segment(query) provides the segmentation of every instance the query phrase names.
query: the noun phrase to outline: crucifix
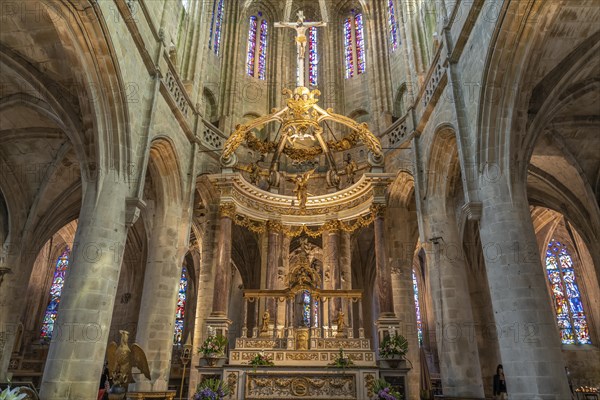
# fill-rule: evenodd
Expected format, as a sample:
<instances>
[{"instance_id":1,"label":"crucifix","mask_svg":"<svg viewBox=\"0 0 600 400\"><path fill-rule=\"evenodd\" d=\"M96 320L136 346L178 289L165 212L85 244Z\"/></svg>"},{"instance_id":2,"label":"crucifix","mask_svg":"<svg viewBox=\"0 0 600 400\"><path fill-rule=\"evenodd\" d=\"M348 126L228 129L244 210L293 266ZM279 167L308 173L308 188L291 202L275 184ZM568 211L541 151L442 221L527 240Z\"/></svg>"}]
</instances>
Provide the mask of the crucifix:
<instances>
[{"instance_id":1,"label":"crucifix","mask_svg":"<svg viewBox=\"0 0 600 400\"><path fill-rule=\"evenodd\" d=\"M298 76L298 87L304 87L304 63L307 39L305 33L308 28L326 26L327 22L304 22L305 17L302 10L297 13L298 17L297 22L283 23L275 23L274 26L277 27L292 28L296 30L297 34L296 38L297 50Z\"/></svg>"}]
</instances>

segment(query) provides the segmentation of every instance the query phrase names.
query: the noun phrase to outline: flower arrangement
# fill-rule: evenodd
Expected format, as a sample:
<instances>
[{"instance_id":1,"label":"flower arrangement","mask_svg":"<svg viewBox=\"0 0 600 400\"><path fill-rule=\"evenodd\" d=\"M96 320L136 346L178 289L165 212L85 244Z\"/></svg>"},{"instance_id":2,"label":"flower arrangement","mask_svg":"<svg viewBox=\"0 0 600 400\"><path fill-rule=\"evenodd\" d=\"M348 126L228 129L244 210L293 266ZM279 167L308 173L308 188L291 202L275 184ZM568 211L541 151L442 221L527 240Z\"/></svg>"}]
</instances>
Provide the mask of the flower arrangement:
<instances>
[{"instance_id":1,"label":"flower arrangement","mask_svg":"<svg viewBox=\"0 0 600 400\"><path fill-rule=\"evenodd\" d=\"M230 394L230 387L224 382L218 379L207 379L197 385L196 392L193 396L191 400L222 400Z\"/></svg>"},{"instance_id":2,"label":"flower arrangement","mask_svg":"<svg viewBox=\"0 0 600 400\"><path fill-rule=\"evenodd\" d=\"M251 360L247 363L255 368L259 366L274 366L274 364L264 353L264 351L257 353Z\"/></svg>"},{"instance_id":3,"label":"flower arrangement","mask_svg":"<svg viewBox=\"0 0 600 400\"><path fill-rule=\"evenodd\" d=\"M388 382L383 379L379 379L373 383L373 392L377 394L376 400L402 400L402 395L393 388Z\"/></svg>"},{"instance_id":4,"label":"flower arrangement","mask_svg":"<svg viewBox=\"0 0 600 400\"><path fill-rule=\"evenodd\" d=\"M218 334L209 336L202 344L198 350L198 353L202 353L204 357L216 356L218 357L224 355L227 342L227 338L222 335Z\"/></svg>"},{"instance_id":5,"label":"flower arrangement","mask_svg":"<svg viewBox=\"0 0 600 400\"><path fill-rule=\"evenodd\" d=\"M393 358L397 356L401 357L406 355L408 348L408 343L405 337L401 335L395 334L394 335L386 336L380 344L379 349L379 354L382 359Z\"/></svg>"},{"instance_id":6,"label":"flower arrangement","mask_svg":"<svg viewBox=\"0 0 600 400\"><path fill-rule=\"evenodd\" d=\"M16 387L12 389L9 387L0 392L0 400L19 400L23 399L28 396L27 395L26 393L19 393L20 389L19 387Z\"/></svg>"},{"instance_id":7,"label":"flower arrangement","mask_svg":"<svg viewBox=\"0 0 600 400\"><path fill-rule=\"evenodd\" d=\"M338 368L345 368L354 365L353 361L348 357L344 356L343 348L340 348L339 351L338 355L334 361L330 364L328 365Z\"/></svg>"}]
</instances>

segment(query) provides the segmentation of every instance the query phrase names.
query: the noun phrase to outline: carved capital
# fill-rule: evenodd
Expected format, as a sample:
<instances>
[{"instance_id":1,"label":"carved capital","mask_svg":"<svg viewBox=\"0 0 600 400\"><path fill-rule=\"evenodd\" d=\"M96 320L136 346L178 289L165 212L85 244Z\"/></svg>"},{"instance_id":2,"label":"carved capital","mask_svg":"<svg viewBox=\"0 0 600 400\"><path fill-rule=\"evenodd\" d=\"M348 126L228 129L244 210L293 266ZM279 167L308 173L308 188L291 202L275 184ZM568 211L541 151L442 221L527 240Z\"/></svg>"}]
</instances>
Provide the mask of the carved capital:
<instances>
[{"instance_id":1,"label":"carved capital","mask_svg":"<svg viewBox=\"0 0 600 400\"><path fill-rule=\"evenodd\" d=\"M374 217L379 218L380 218L384 217L386 209L386 205L385 204L377 203L373 203L371 206L371 211Z\"/></svg>"},{"instance_id":2,"label":"carved capital","mask_svg":"<svg viewBox=\"0 0 600 400\"><path fill-rule=\"evenodd\" d=\"M236 205L233 203L228 203L221 203L219 207L219 213L220 217L227 217L231 219L235 219L236 211Z\"/></svg>"},{"instance_id":3,"label":"carved capital","mask_svg":"<svg viewBox=\"0 0 600 400\"><path fill-rule=\"evenodd\" d=\"M280 221L276 220L271 220L267 221L267 228L268 232L272 232L279 233L283 231L283 226Z\"/></svg>"}]
</instances>

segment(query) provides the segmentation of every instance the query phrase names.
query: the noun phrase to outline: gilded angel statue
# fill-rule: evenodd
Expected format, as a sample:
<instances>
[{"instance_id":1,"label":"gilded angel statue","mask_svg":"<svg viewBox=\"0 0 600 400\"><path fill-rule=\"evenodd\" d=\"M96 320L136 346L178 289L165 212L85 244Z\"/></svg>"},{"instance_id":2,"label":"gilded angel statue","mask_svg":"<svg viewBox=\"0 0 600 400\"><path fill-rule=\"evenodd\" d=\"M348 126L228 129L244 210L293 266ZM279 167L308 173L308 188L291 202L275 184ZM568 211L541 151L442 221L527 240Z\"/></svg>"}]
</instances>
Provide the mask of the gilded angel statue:
<instances>
[{"instance_id":1,"label":"gilded angel statue","mask_svg":"<svg viewBox=\"0 0 600 400\"><path fill-rule=\"evenodd\" d=\"M294 191L298 200L299 206L302 210L305 208L308 196L308 192L307 189L309 180L311 176L315 171L315 168L302 174L297 175L292 178L287 177L286 179L291 182L296 184Z\"/></svg>"},{"instance_id":2,"label":"gilded angel statue","mask_svg":"<svg viewBox=\"0 0 600 400\"><path fill-rule=\"evenodd\" d=\"M106 355L108 363L109 372L115 387L126 388L128 384L134 382L132 375L132 368L137 367L144 375L147 379L151 379L147 359L143 350L136 342L129 347L128 342L129 332L124 330L120 330L121 337L119 345L113 341L108 346Z\"/></svg>"}]
</instances>

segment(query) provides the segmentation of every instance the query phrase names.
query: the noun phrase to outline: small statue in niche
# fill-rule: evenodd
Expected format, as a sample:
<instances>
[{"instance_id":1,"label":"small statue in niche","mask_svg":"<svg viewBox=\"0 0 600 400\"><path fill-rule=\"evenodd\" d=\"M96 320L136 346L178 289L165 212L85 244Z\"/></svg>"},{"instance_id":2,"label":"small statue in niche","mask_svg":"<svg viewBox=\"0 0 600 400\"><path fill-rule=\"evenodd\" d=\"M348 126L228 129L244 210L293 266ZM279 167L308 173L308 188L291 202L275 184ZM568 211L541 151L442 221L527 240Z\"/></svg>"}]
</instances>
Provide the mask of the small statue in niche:
<instances>
[{"instance_id":1,"label":"small statue in niche","mask_svg":"<svg viewBox=\"0 0 600 400\"><path fill-rule=\"evenodd\" d=\"M345 314L344 314L342 310L340 309L337 316L335 320L337 327L336 337L341 338L345 338L346 336L345 328L346 326L344 319Z\"/></svg>"},{"instance_id":2,"label":"small statue in niche","mask_svg":"<svg viewBox=\"0 0 600 400\"><path fill-rule=\"evenodd\" d=\"M270 314L268 310L265 310L262 317L262 324L260 332L260 336L262 337L266 337L270 336L269 333L270 318Z\"/></svg>"}]
</instances>

